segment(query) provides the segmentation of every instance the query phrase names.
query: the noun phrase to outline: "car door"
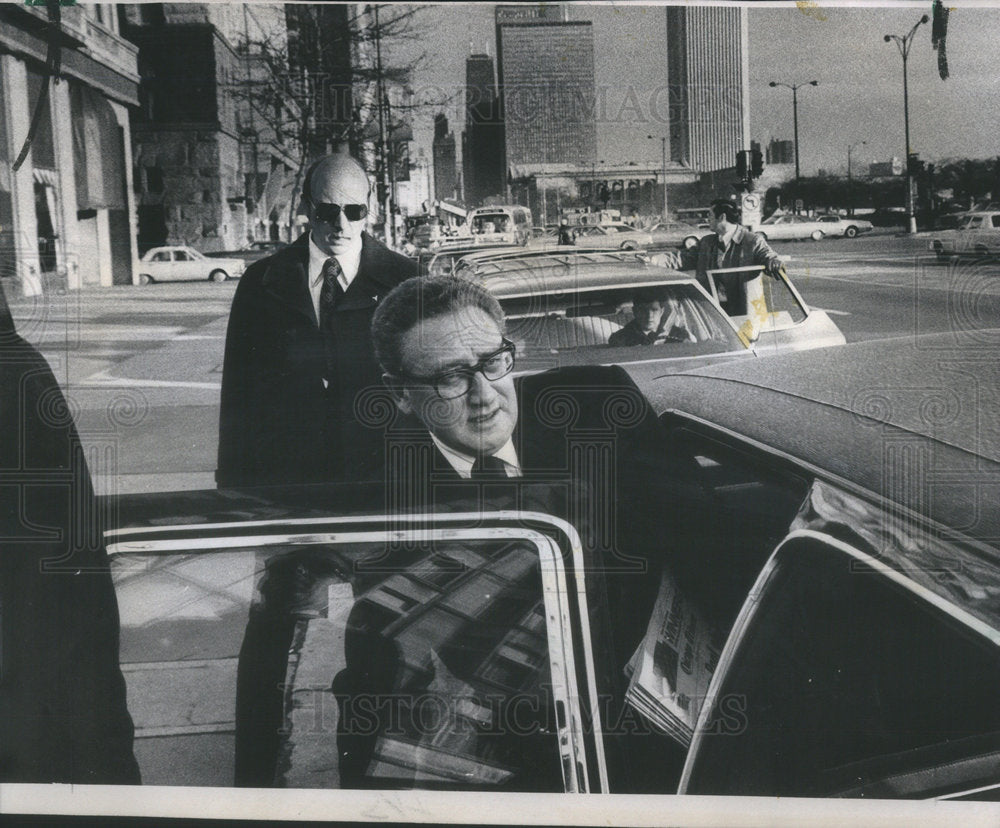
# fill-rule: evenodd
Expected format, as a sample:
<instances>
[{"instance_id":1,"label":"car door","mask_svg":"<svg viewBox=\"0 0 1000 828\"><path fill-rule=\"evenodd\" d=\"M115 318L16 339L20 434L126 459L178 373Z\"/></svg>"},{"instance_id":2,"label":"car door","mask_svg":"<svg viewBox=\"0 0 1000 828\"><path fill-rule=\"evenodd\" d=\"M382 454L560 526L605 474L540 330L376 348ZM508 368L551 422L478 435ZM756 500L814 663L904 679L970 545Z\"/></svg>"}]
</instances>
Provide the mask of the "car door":
<instances>
[{"instance_id":1,"label":"car door","mask_svg":"<svg viewBox=\"0 0 1000 828\"><path fill-rule=\"evenodd\" d=\"M749 594L722 653L687 758L680 787L681 793L884 798L997 799L1000 794L1000 714L994 700L1000 676L1000 635L992 607L977 597L994 588L998 571L981 552L819 480L792 530L776 549Z\"/></svg>"},{"instance_id":2,"label":"car door","mask_svg":"<svg viewBox=\"0 0 1000 828\"><path fill-rule=\"evenodd\" d=\"M249 520L245 509L226 506L228 519L198 524L178 520L174 503L171 525L114 530L106 535L121 615L121 657L136 734L135 749L146 784L228 786L235 780L258 787L378 787L470 790L583 791L601 788L599 769L583 743L581 713L590 707L593 691L575 662L570 617L580 599L563 563L579 555L580 543L570 526L547 515L475 512L388 518L384 515ZM180 500L195 513L220 502L218 492L182 493ZM129 512L127 497L117 507Z\"/></svg>"},{"instance_id":3,"label":"car door","mask_svg":"<svg viewBox=\"0 0 1000 828\"><path fill-rule=\"evenodd\" d=\"M207 276L207 273L202 274L205 269L204 263L198 260L190 250L179 248L174 250L174 276L175 280L191 281Z\"/></svg>"}]
</instances>

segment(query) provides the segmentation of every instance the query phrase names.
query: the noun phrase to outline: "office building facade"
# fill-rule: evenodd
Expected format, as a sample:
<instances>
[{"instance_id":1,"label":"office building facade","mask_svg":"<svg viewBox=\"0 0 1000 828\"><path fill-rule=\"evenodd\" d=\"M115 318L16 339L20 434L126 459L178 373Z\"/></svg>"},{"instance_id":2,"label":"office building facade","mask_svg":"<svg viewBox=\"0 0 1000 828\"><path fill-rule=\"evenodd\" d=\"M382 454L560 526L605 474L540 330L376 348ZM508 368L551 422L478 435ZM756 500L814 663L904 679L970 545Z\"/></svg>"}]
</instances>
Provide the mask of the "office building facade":
<instances>
[{"instance_id":1,"label":"office building facade","mask_svg":"<svg viewBox=\"0 0 1000 828\"><path fill-rule=\"evenodd\" d=\"M450 131L447 118L444 114L435 115L434 128L434 137L432 146L433 164L434 198L439 200L459 197L459 184L457 172L456 143L454 135Z\"/></svg>"},{"instance_id":2,"label":"office building facade","mask_svg":"<svg viewBox=\"0 0 1000 828\"><path fill-rule=\"evenodd\" d=\"M503 122L500 116L500 104L494 77L493 59L487 54L473 54L468 57L466 63L466 116L462 147L463 185L466 206L479 206L488 198L504 193L505 181L504 159L505 155Z\"/></svg>"},{"instance_id":3,"label":"office building facade","mask_svg":"<svg viewBox=\"0 0 1000 828\"><path fill-rule=\"evenodd\" d=\"M504 120L506 169L516 165L547 163L593 163L597 152L595 106L594 41L591 22L566 20L564 10L551 11L547 6L527 6L521 9L499 6L496 11L497 48L502 116Z\"/></svg>"},{"instance_id":4,"label":"office building facade","mask_svg":"<svg viewBox=\"0 0 1000 828\"><path fill-rule=\"evenodd\" d=\"M736 151L747 148L749 135L749 95L747 53L747 12L746 8L672 6L667 8L667 73L670 99L670 156L672 160L687 164L702 173L734 167Z\"/></svg>"}]
</instances>

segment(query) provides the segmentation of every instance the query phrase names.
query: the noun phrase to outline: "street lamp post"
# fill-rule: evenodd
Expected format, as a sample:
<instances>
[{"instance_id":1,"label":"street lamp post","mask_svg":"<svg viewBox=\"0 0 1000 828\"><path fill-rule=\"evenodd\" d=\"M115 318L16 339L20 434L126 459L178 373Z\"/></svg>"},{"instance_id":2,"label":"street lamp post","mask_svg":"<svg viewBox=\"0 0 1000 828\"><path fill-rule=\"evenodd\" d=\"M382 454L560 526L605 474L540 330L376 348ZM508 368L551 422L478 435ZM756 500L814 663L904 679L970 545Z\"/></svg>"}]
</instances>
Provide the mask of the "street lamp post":
<instances>
[{"instance_id":1,"label":"street lamp post","mask_svg":"<svg viewBox=\"0 0 1000 828\"><path fill-rule=\"evenodd\" d=\"M773 81L769 82L769 86L773 88L780 86L791 89L793 93L793 115L794 137L795 165L795 175L796 187L798 187L800 176L798 126L797 109L797 90L803 86L817 86L819 81L813 80L805 83L795 84L789 84Z\"/></svg>"},{"instance_id":2,"label":"street lamp post","mask_svg":"<svg viewBox=\"0 0 1000 828\"><path fill-rule=\"evenodd\" d=\"M867 141L860 141L853 144L849 144L847 148L847 177L848 199L848 212L850 216L854 216L854 203L852 185L852 169L851 162L853 148L860 145L866 145Z\"/></svg>"},{"instance_id":3,"label":"street lamp post","mask_svg":"<svg viewBox=\"0 0 1000 828\"><path fill-rule=\"evenodd\" d=\"M906 152L905 156L906 172L906 205L908 220L908 232L917 233L916 217L914 208L912 172L910 168L910 143L908 101L908 85L907 62L912 41L919 26L928 22L929 18L925 13L905 36L901 36L888 34L883 37L885 42L895 41L902 57L903 67L904 121Z\"/></svg>"},{"instance_id":4,"label":"street lamp post","mask_svg":"<svg viewBox=\"0 0 1000 828\"><path fill-rule=\"evenodd\" d=\"M661 143L662 157L663 193L663 217L664 221L668 221L668 203L667 180L667 164L666 160L667 154L666 148L667 142L667 136L660 136ZM647 139L653 139L658 136L648 135Z\"/></svg>"}]
</instances>

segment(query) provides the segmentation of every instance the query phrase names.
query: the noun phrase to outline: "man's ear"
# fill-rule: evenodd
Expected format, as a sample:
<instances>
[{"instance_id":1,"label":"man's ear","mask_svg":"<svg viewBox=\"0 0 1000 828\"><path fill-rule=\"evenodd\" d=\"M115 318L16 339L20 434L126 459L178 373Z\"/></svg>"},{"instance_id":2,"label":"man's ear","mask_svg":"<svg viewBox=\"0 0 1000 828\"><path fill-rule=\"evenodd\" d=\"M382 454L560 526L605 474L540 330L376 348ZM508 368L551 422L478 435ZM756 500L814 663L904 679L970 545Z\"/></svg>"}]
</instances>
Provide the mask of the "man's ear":
<instances>
[{"instance_id":1,"label":"man's ear","mask_svg":"<svg viewBox=\"0 0 1000 828\"><path fill-rule=\"evenodd\" d=\"M408 391L404 385L395 377L387 372L382 375L382 380L389 391L398 409L403 413L409 415L413 413L413 407L409 397Z\"/></svg>"}]
</instances>

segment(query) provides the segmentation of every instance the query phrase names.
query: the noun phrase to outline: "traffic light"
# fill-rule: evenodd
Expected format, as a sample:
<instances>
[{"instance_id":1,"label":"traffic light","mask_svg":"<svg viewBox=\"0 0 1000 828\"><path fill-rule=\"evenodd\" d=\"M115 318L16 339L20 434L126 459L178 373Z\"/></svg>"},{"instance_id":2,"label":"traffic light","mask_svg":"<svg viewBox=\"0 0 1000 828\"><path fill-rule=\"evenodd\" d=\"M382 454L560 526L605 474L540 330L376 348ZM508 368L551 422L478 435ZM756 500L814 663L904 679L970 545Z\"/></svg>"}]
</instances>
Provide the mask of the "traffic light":
<instances>
[{"instance_id":1,"label":"traffic light","mask_svg":"<svg viewBox=\"0 0 1000 828\"><path fill-rule=\"evenodd\" d=\"M736 159L736 165L737 177L742 180L745 180L749 178L748 158L749 152L745 150L741 150L737 152Z\"/></svg>"},{"instance_id":2,"label":"traffic light","mask_svg":"<svg viewBox=\"0 0 1000 828\"><path fill-rule=\"evenodd\" d=\"M759 178L762 174L764 169L762 152L758 149L751 149L751 178Z\"/></svg>"}]
</instances>

